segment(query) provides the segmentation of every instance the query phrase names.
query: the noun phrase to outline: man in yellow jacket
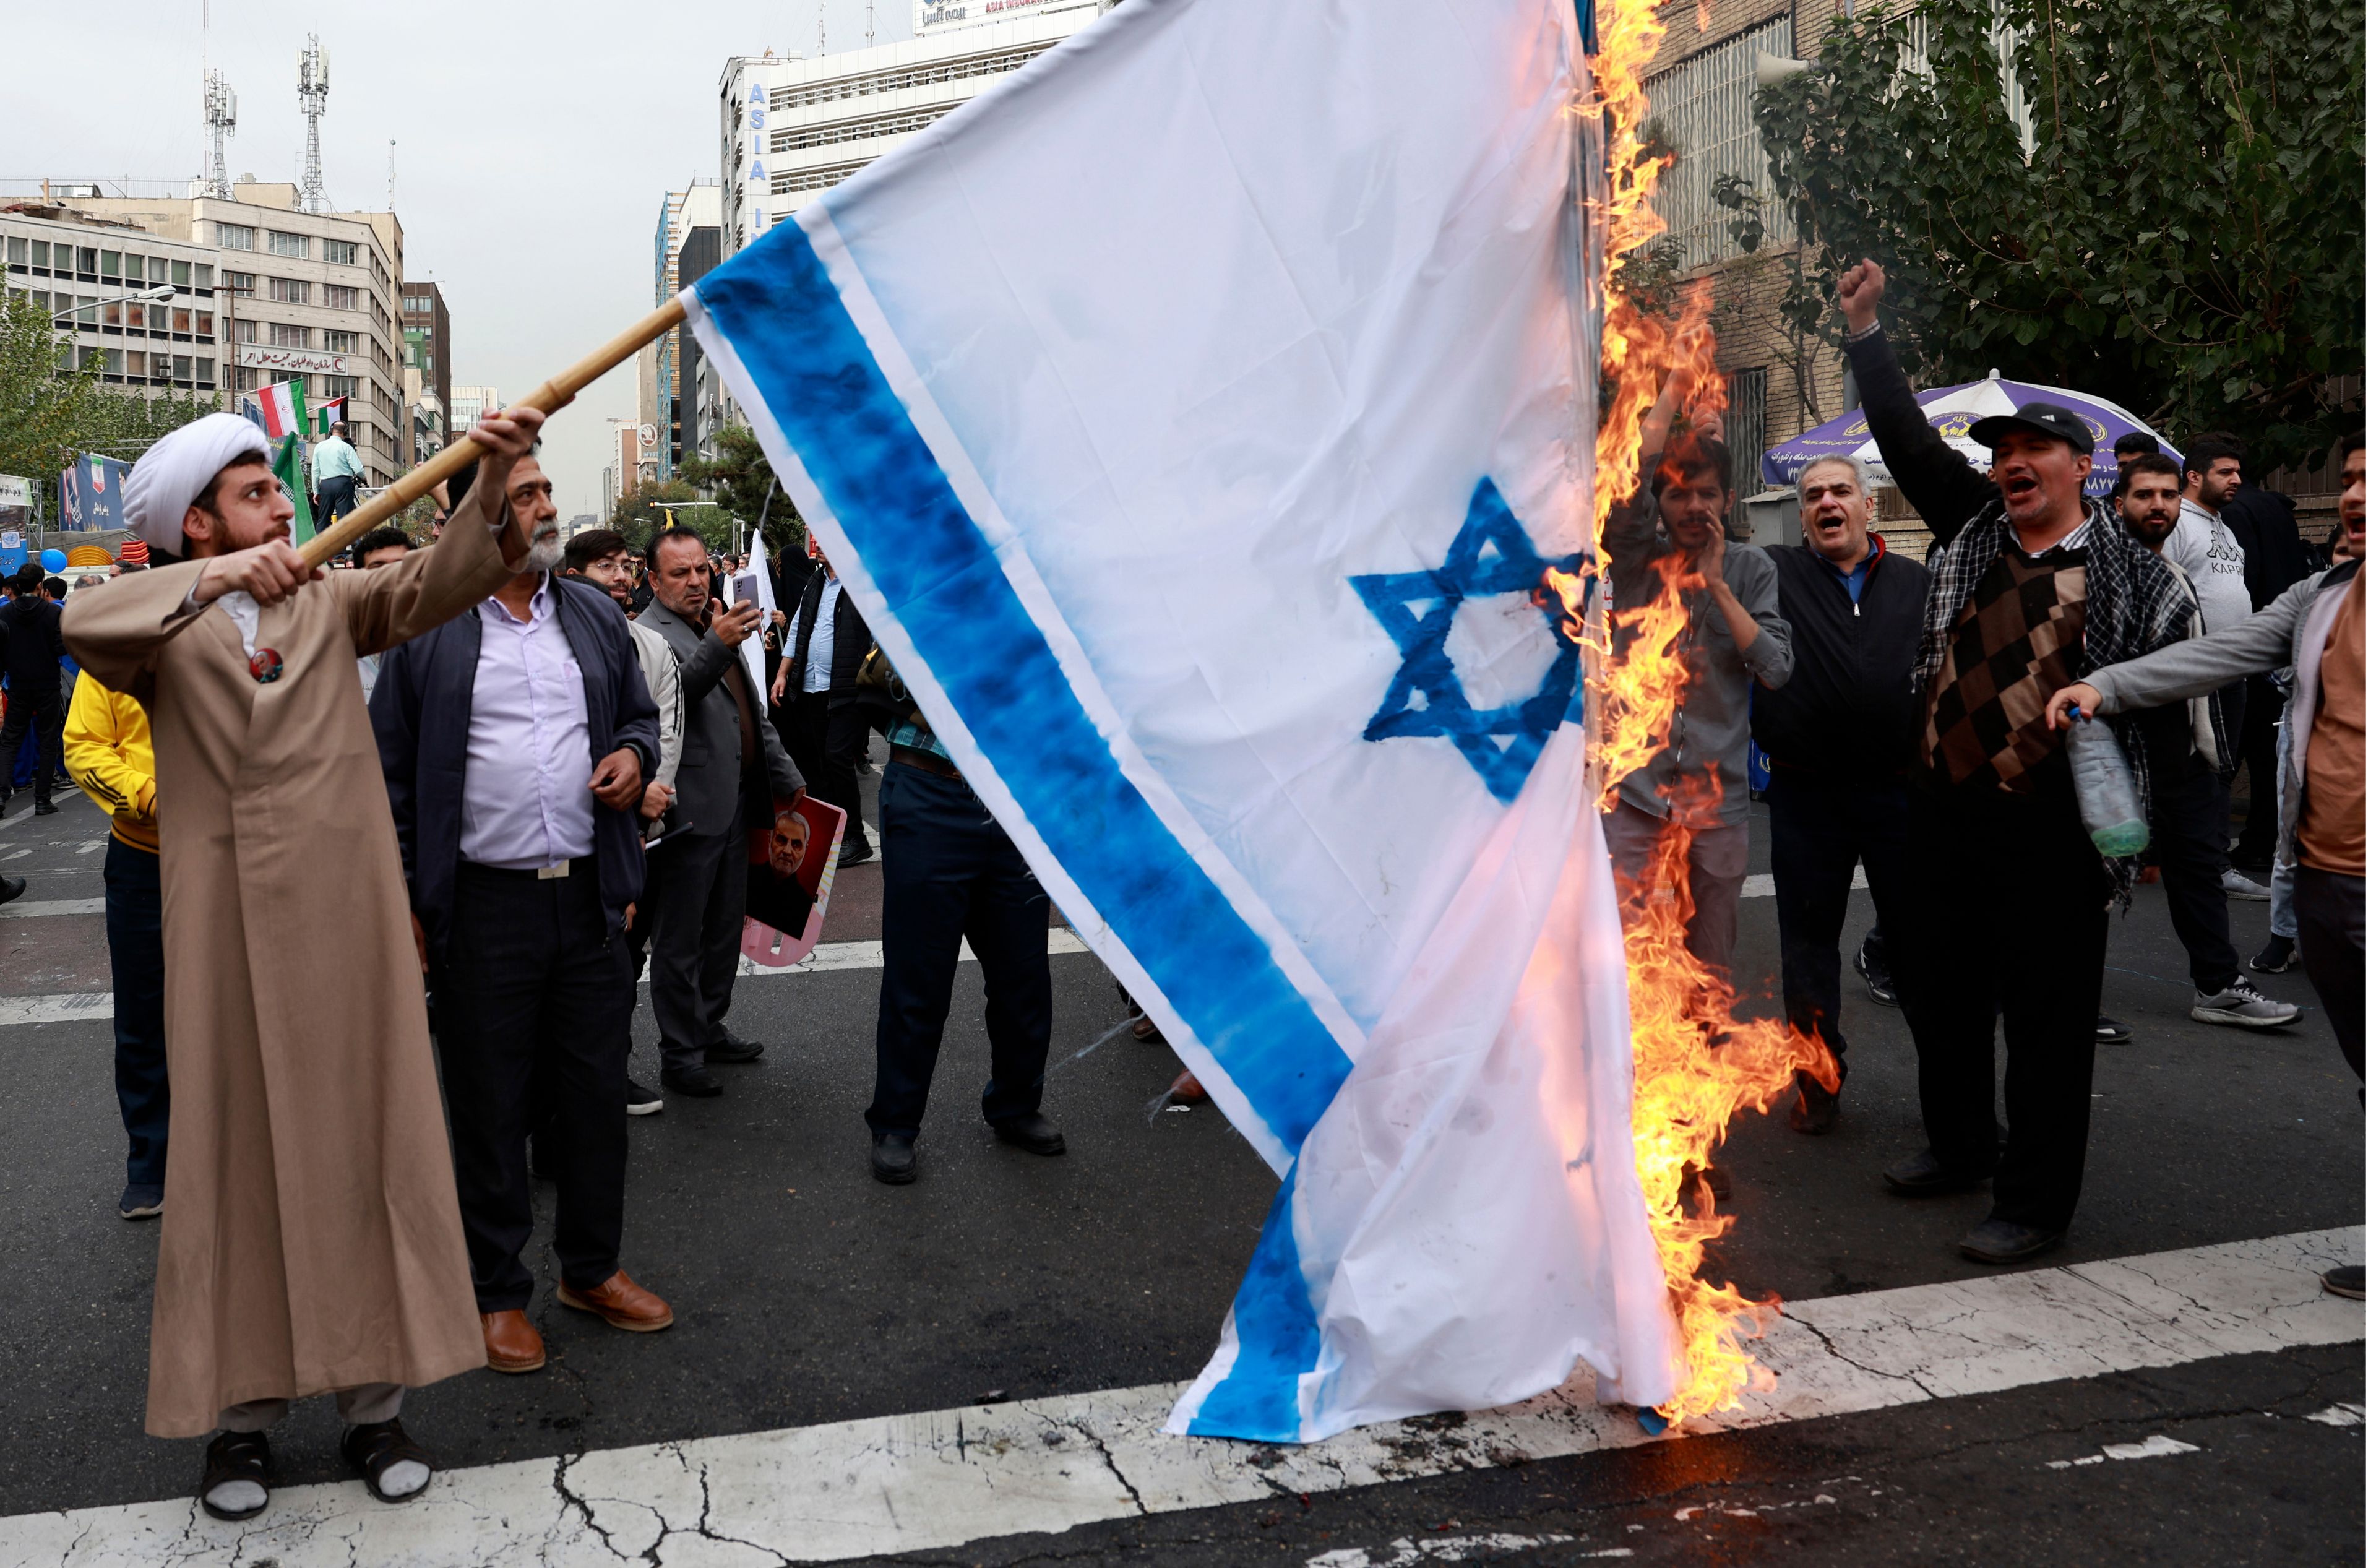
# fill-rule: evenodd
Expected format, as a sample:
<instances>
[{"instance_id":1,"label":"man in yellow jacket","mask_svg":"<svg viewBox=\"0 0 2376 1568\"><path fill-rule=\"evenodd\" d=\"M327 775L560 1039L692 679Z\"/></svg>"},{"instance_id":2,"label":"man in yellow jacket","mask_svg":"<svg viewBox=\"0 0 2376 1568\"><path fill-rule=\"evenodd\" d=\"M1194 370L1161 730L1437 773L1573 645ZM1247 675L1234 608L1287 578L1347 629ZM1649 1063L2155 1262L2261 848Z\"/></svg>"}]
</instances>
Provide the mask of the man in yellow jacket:
<instances>
[{"instance_id":1,"label":"man in yellow jacket","mask_svg":"<svg viewBox=\"0 0 2376 1568\"><path fill-rule=\"evenodd\" d=\"M147 713L135 699L109 689L85 671L76 683L64 731L64 762L74 781L113 819L104 868L106 918L113 990L116 1090L129 1146L126 1181L118 1213L126 1220L157 1217L163 1207L170 1102L164 1030L164 968L155 767Z\"/></svg>"}]
</instances>

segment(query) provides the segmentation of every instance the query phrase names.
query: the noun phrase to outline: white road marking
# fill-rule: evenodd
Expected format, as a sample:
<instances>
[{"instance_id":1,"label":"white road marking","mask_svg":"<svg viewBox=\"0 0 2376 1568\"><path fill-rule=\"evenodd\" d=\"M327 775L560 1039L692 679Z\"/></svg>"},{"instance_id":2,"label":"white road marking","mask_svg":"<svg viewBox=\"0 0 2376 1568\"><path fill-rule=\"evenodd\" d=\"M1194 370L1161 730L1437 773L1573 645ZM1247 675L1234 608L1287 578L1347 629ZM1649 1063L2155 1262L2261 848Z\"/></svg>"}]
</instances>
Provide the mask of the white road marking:
<instances>
[{"instance_id":1,"label":"white road marking","mask_svg":"<svg viewBox=\"0 0 2376 1568\"><path fill-rule=\"evenodd\" d=\"M188 1498L0 1519L0 1568L143 1568L164 1560L275 1561L282 1568L372 1563L671 1564L819 1561L945 1550L985 1538L1359 1487L2253 1352L2364 1339L2364 1308L2322 1290L2320 1270L2364 1253L2365 1228L2354 1227L1789 1304L1758 1349L1778 1384L1728 1415L1647 1436L1631 1410L1595 1404L1591 1373L1525 1404L1458 1419L1385 1423L1302 1448L1169 1437L1160 1428L1182 1385L1155 1385L625 1448L446 1472L422 1499L398 1509L374 1503L359 1482L284 1488L260 1518L238 1526L209 1521Z\"/></svg>"},{"instance_id":2,"label":"white road marking","mask_svg":"<svg viewBox=\"0 0 2376 1568\"><path fill-rule=\"evenodd\" d=\"M16 850L6 856L0 858L12 861L27 857L34 852L32 849L27 848Z\"/></svg>"},{"instance_id":3,"label":"white road marking","mask_svg":"<svg viewBox=\"0 0 2376 1568\"><path fill-rule=\"evenodd\" d=\"M2200 1452L2199 1446L2155 1433L2139 1443L2103 1445L2098 1454L2073 1460L2047 1461L2045 1467L2057 1470L2101 1464L2107 1460L2126 1461Z\"/></svg>"},{"instance_id":4,"label":"white road marking","mask_svg":"<svg viewBox=\"0 0 2376 1568\"><path fill-rule=\"evenodd\" d=\"M1769 873L1756 873L1745 877L1740 897L1745 899L1775 897L1775 878ZM1854 870L1851 880L1851 888L1862 889L1869 886L1864 867L1860 862Z\"/></svg>"},{"instance_id":5,"label":"white road marking","mask_svg":"<svg viewBox=\"0 0 2376 1568\"><path fill-rule=\"evenodd\" d=\"M77 848L75 852L77 855L86 855L104 849L109 841L106 837L87 842Z\"/></svg>"},{"instance_id":6,"label":"white road marking","mask_svg":"<svg viewBox=\"0 0 2376 1568\"><path fill-rule=\"evenodd\" d=\"M2341 1428L2362 1424L2365 1417L2365 1408L2359 1405L2347 1403L2333 1406L2304 1418L2311 1421Z\"/></svg>"},{"instance_id":7,"label":"white road marking","mask_svg":"<svg viewBox=\"0 0 2376 1568\"><path fill-rule=\"evenodd\" d=\"M106 901L102 898L47 900L21 900L0 906L0 919L12 919L103 914Z\"/></svg>"},{"instance_id":8,"label":"white road marking","mask_svg":"<svg viewBox=\"0 0 2376 1568\"><path fill-rule=\"evenodd\" d=\"M1306 1560L1304 1568L1406 1568L1409 1564L1471 1561L1574 1542L1575 1537L1559 1533L1529 1536L1498 1533L1476 1536L1452 1536L1418 1538L1399 1538L1377 1549L1357 1547L1328 1551ZM1577 1553L1575 1559L1632 1557L1631 1548Z\"/></svg>"},{"instance_id":9,"label":"white road marking","mask_svg":"<svg viewBox=\"0 0 2376 1568\"><path fill-rule=\"evenodd\" d=\"M0 998L0 1027L112 1019L113 1014L112 992L55 993ZM761 968L746 957L739 961L738 975L748 978L767 978L848 969L881 968L883 962L882 944L878 940L820 944L802 965L786 968ZM0 906L0 920L13 914L37 913L41 915L104 912L104 899ZM1048 950L1051 956L1087 953L1087 946L1068 929L1060 927L1050 930ZM977 961L969 945L961 943L959 956L961 962Z\"/></svg>"}]
</instances>

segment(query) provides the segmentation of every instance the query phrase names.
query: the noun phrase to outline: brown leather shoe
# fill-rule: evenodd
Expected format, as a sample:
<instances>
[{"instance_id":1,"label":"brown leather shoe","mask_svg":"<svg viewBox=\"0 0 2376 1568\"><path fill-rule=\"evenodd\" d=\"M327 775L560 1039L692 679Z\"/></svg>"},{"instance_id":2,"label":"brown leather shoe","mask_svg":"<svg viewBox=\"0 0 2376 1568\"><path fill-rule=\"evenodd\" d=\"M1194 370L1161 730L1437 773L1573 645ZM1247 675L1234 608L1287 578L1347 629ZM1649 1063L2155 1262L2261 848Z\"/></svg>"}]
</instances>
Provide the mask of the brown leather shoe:
<instances>
[{"instance_id":1,"label":"brown leather shoe","mask_svg":"<svg viewBox=\"0 0 2376 1568\"><path fill-rule=\"evenodd\" d=\"M546 1364L546 1350L540 1334L521 1310L480 1314L489 1369L504 1373L528 1373L542 1369Z\"/></svg>"},{"instance_id":2,"label":"brown leather shoe","mask_svg":"<svg viewBox=\"0 0 2376 1568\"><path fill-rule=\"evenodd\" d=\"M634 1332L653 1332L668 1328L673 1322L673 1311L659 1297L636 1284L621 1269L600 1286L581 1292L564 1283L557 1288L556 1298L565 1307L596 1314L612 1326Z\"/></svg>"}]
</instances>

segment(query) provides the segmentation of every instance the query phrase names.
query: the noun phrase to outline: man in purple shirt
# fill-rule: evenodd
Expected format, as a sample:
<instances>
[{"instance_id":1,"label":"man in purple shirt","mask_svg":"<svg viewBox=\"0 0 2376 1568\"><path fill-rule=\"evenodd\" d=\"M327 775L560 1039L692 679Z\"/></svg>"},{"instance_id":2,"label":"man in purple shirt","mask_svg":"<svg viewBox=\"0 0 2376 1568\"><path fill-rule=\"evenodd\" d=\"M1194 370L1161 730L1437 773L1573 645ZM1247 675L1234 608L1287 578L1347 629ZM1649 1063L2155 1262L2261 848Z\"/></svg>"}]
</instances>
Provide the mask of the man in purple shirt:
<instances>
[{"instance_id":1,"label":"man in purple shirt","mask_svg":"<svg viewBox=\"0 0 2376 1568\"><path fill-rule=\"evenodd\" d=\"M542 1339L525 1315L536 1281L519 1257L533 1227L526 1142L532 1122L558 1186L553 1239L560 1303L638 1333L669 1327L673 1312L619 1268L626 1145L624 1111L631 998L623 927L644 886L637 803L659 754L657 712L623 619L602 591L555 574L563 552L549 482L532 456L515 465L505 493L511 509L530 518L532 543L520 572L477 610L386 654L371 703L423 956L437 1004L436 1030L466 1239L491 1369L527 1373L545 1365Z\"/></svg>"}]
</instances>

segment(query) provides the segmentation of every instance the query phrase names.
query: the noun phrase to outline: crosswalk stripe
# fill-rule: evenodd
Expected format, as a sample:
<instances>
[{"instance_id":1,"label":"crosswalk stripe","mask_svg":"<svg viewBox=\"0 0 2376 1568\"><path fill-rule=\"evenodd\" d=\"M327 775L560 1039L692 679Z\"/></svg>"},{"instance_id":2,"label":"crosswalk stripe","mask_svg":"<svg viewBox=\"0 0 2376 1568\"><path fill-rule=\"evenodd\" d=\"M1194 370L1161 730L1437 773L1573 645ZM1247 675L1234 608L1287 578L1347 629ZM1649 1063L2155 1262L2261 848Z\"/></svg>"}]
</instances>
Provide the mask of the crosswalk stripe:
<instances>
[{"instance_id":1,"label":"crosswalk stripe","mask_svg":"<svg viewBox=\"0 0 2376 1568\"><path fill-rule=\"evenodd\" d=\"M18 919L101 914L105 913L105 899L100 898L40 900L23 899L0 906L0 919Z\"/></svg>"},{"instance_id":2,"label":"crosswalk stripe","mask_svg":"<svg viewBox=\"0 0 2376 1568\"><path fill-rule=\"evenodd\" d=\"M0 998L0 1027L109 1020L113 1017L113 992L55 993ZM882 942L870 940L819 944L807 960L797 966L775 968L757 965L746 956L738 961L738 975L748 978L769 978L849 969L881 968L883 963ZM1051 956L1085 953L1089 950L1069 929L1060 927L1050 930L1048 950ZM103 900L92 900L93 909L46 909L43 913L103 912ZM969 944L960 942L959 961L977 961ZM14 906L0 906L0 916L16 911Z\"/></svg>"},{"instance_id":3,"label":"crosswalk stripe","mask_svg":"<svg viewBox=\"0 0 2376 1568\"><path fill-rule=\"evenodd\" d=\"M1166 1436L1160 1427L1182 1385L1154 1385L602 1451L450 1471L402 1509L374 1503L359 1482L287 1488L244 1526L212 1522L187 1498L0 1519L0 1568L129 1568L172 1560L275 1561L281 1568L379 1563L824 1561L948 1550L973 1541L1116 1519L1289 1497L1652 1443L1631 1411L1593 1404L1589 1372L1565 1388L1501 1411L1372 1426L1302 1449ZM1756 1352L1778 1382L1725 1417L1689 1423L1685 1435L1817 1419L2235 1355L2364 1339L2364 1306L2321 1292L2318 1271L2365 1253L2362 1226L1788 1304Z\"/></svg>"}]
</instances>

